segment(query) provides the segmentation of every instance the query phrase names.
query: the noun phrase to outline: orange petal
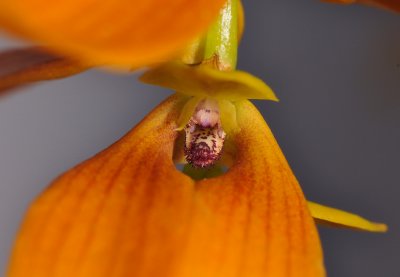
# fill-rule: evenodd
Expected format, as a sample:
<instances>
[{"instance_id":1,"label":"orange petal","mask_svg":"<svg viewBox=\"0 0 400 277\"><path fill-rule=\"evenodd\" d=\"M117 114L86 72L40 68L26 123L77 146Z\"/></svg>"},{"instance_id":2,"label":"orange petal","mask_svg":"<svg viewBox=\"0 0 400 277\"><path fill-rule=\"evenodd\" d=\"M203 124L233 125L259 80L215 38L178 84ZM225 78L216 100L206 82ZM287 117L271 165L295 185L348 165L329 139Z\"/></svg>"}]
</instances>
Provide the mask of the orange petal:
<instances>
[{"instance_id":1,"label":"orange petal","mask_svg":"<svg viewBox=\"0 0 400 277\"><path fill-rule=\"evenodd\" d=\"M137 67L167 59L204 31L216 16L225 1L221 0L170 0L166 2L155 0L136 1L128 0L117 0L107 1L85 0L52 1L44 0L1 0L0 5L0 21L3 27L18 35L43 44L65 56L76 57L90 63L105 64L117 64Z\"/></svg>"},{"instance_id":2,"label":"orange petal","mask_svg":"<svg viewBox=\"0 0 400 277\"><path fill-rule=\"evenodd\" d=\"M89 68L89 67L75 61L53 55L45 52L43 49L34 47L8 51L0 53L0 94L1 94L8 90L31 82L61 78L67 77L81 72Z\"/></svg>"},{"instance_id":3,"label":"orange petal","mask_svg":"<svg viewBox=\"0 0 400 277\"><path fill-rule=\"evenodd\" d=\"M400 1L398 0L323 0L323 1L336 3L345 4L350 4L357 3L369 5L383 8L398 12L400 12Z\"/></svg>"},{"instance_id":4,"label":"orange petal","mask_svg":"<svg viewBox=\"0 0 400 277\"><path fill-rule=\"evenodd\" d=\"M225 175L196 182L175 169L172 159L176 122L183 104L182 98L174 96L159 106L126 136L106 150L58 178L30 207L16 242L8 277L102 277L141 276L186 277L228 277L232 276L317 277L324 276L320 243L314 223L308 211L306 202L299 186L269 129L256 109L247 100L237 104L238 121L243 130L234 137L238 150L236 163Z\"/></svg>"}]
</instances>

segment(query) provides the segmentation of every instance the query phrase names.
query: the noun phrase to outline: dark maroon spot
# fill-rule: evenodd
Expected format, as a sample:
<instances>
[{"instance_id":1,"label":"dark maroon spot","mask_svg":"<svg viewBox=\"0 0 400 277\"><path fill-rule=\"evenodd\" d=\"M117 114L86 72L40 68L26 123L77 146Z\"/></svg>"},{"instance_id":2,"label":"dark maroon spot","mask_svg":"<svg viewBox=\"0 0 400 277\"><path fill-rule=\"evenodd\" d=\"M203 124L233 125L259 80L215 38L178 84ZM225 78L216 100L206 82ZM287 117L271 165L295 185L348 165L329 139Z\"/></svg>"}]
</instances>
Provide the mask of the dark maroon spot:
<instances>
[{"instance_id":1,"label":"dark maroon spot","mask_svg":"<svg viewBox=\"0 0 400 277\"><path fill-rule=\"evenodd\" d=\"M191 164L195 167L203 168L208 167L212 165L219 159L220 155L221 154L217 153L211 149L210 148L205 142L201 142L199 143L191 143L190 147L188 148L185 147L184 150L187 162Z\"/></svg>"}]
</instances>

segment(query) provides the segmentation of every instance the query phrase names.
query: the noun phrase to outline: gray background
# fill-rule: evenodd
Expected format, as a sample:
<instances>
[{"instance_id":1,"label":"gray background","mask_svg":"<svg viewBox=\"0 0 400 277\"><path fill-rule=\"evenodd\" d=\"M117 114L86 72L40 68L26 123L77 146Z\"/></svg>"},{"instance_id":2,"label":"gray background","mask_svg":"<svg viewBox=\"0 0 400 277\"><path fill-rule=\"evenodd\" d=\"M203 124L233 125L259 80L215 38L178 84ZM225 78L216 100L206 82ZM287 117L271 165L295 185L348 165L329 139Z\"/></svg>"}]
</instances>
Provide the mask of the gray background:
<instances>
[{"instance_id":1,"label":"gray background","mask_svg":"<svg viewBox=\"0 0 400 277\"><path fill-rule=\"evenodd\" d=\"M339 6L304 0L245 1L247 19L245 35L240 48L239 67L263 78L276 91L281 103L261 102L256 103L265 116L309 199L359 213L369 218L389 223L390 232L384 235L364 233L345 230L320 228L329 275L337 277L369 276L400 277L399 185L400 96L400 16L383 11L360 6ZM12 240L26 206L54 177L111 144L125 133L170 92L138 83L135 76L119 75L92 71L68 79L46 83L27 88L0 100L0 271L4 270ZM0 43L2 50L15 43L4 38Z\"/></svg>"}]
</instances>

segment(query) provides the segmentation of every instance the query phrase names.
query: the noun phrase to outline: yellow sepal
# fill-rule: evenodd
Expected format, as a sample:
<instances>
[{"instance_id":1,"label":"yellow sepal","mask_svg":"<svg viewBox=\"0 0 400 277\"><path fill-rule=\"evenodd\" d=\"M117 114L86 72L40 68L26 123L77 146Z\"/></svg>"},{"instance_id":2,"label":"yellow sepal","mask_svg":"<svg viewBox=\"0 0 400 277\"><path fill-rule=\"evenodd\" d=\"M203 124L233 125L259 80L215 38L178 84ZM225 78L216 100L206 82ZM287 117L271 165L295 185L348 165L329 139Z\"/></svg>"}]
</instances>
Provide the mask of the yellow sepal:
<instances>
[{"instance_id":1,"label":"yellow sepal","mask_svg":"<svg viewBox=\"0 0 400 277\"><path fill-rule=\"evenodd\" d=\"M221 118L221 123L224 130L228 135L234 132L239 130L238 124L237 121L237 114L235 105L230 101L226 100L218 100L218 104Z\"/></svg>"},{"instance_id":2,"label":"yellow sepal","mask_svg":"<svg viewBox=\"0 0 400 277\"><path fill-rule=\"evenodd\" d=\"M221 99L233 101L248 99L260 99L278 101L278 100L271 88L260 79L248 73L241 71L220 71L205 65L190 66L179 62L171 62L160 65L145 72L140 78L142 82L159 86L169 88L183 94L193 96L210 97L216 99Z\"/></svg>"},{"instance_id":3,"label":"yellow sepal","mask_svg":"<svg viewBox=\"0 0 400 277\"><path fill-rule=\"evenodd\" d=\"M312 216L316 221L318 223L359 230L365 231L376 232L387 232L387 227L385 224L372 222L364 218L354 214L341 210L325 206L312 202L308 201L308 206Z\"/></svg>"}]
</instances>

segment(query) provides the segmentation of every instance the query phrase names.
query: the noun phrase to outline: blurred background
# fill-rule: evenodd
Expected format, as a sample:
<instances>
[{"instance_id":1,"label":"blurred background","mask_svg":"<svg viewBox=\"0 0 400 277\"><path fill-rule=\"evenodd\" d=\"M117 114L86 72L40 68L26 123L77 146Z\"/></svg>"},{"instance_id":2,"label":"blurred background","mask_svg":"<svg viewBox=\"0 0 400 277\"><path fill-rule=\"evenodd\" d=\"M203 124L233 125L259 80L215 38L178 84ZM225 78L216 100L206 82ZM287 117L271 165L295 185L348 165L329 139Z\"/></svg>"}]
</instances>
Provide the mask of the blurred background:
<instances>
[{"instance_id":1,"label":"blurred background","mask_svg":"<svg viewBox=\"0 0 400 277\"><path fill-rule=\"evenodd\" d=\"M239 68L262 78L273 88L280 99L280 103L256 102L273 131L308 198L313 201L358 213L370 219L387 223L390 229L387 234L372 234L339 229L320 228L328 273L332 277L376 276L395 277L400 276L400 232L399 205L400 185L399 179L400 165L400 15L361 6L341 6L305 0L244 1L246 16L246 30L240 47ZM105 72L91 71L70 78L27 87L0 99L0 271L4 272L13 238L26 207L37 194L59 174L110 145L140 121L148 112L171 92L166 90L141 84L136 80L137 75L117 75ZM1 50L22 44L3 35L0 41Z\"/></svg>"}]
</instances>

